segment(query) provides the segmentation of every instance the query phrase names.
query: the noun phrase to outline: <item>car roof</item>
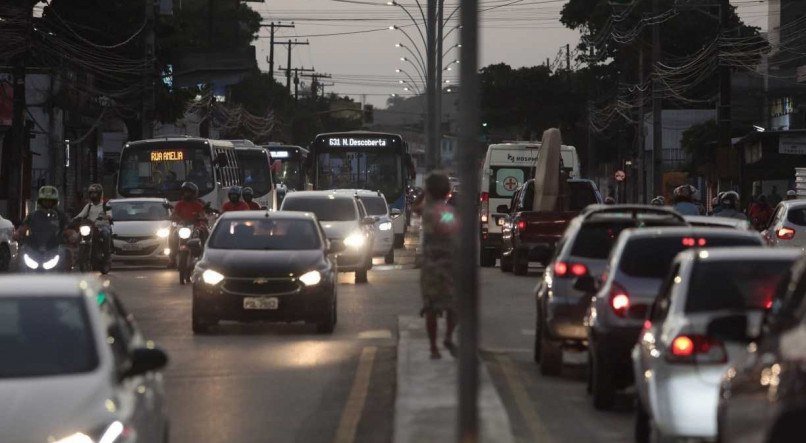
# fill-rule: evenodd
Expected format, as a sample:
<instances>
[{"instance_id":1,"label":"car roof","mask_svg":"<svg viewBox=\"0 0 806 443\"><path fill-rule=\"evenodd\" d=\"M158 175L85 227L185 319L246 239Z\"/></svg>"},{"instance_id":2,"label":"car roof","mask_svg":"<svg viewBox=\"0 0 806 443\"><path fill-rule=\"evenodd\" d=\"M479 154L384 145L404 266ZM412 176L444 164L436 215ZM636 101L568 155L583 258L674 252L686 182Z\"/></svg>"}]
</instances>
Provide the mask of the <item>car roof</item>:
<instances>
[{"instance_id":1,"label":"car roof","mask_svg":"<svg viewBox=\"0 0 806 443\"><path fill-rule=\"evenodd\" d=\"M41 297L46 296L73 297L80 298L83 294L83 290L90 288L98 291L106 284L91 276L83 274L15 274L11 275L0 276L0 298L7 297Z\"/></svg>"},{"instance_id":2,"label":"car roof","mask_svg":"<svg viewBox=\"0 0 806 443\"><path fill-rule=\"evenodd\" d=\"M359 197L383 197L383 194L379 191L375 191L364 189L337 189L333 192L353 195L357 195Z\"/></svg>"},{"instance_id":3,"label":"car roof","mask_svg":"<svg viewBox=\"0 0 806 443\"><path fill-rule=\"evenodd\" d=\"M623 230L621 235L631 239L638 238L659 237L694 236L700 235L737 237L738 236L761 239L758 233L754 231L737 230L733 228L721 227L674 226L673 226L671 227L657 227L631 228Z\"/></svg>"},{"instance_id":4,"label":"car roof","mask_svg":"<svg viewBox=\"0 0 806 443\"><path fill-rule=\"evenodd\" d=\"M291 199L314 198L350 198L354 196L353 194L346 193L335 190L328 190L324 191L297 191L286 195L285 199L293 198Z\"/></svg>"},{"instance_id":5,"label":"car roof","mask_svg":"<svg viewBox=\"0 0 806 443\"><path fill-rule=\"evenodd\" d=\"M131 198L120 198L110 199L107 203L130 202L159 202L157 203L167 202L166 198L154 197L135 197Z\"/></svg>"},{"instance_id":6,"label":"car roof","mask_svg":"<svg viewBox=\"0 0 806 443\"><path fill-rule=\"evenodd\" d=\"M285 219L289 220L298 219L308 219L316 221L315 215L311 212L293 211L277 211L255 210L248 211L231 211L223 213L219 218L221 220L226 220L239 219L243 220L256 219L261 219L265 218L270 219Z\"/></svg>"},{"instance_id":7,"label":"car roof","mask_svg":"<svg viewBox=\"0 0 806 443\"><path fill-rule=\"evenodd\" d=\"M714 216L684 216L685 220L693 224L699 224L715 225L727 227L740 227L747 224L747 220L726 217Z\"/></svg>"},{"instance_id":8,"label":"car roof","mask_svg":"<svg viewBox=\"0 0 806 443\"><path fill-rule=\"evenodd\" d=\"M792 200L785 200L780 203L788 209L793 208L801 208L806 207L806 199L796 199Z\"/></svg>"},{"instance_id":9,"label":"car roof","mask_svg":"<svg viewBox=\"0 0 806 443\"><path fill-rule=\"evenodd\" d=\"M680 253L680 258L684 260L689 259L710 260L774 260L787 259L796 260L802 256L802 251L798 248L771 248L749 247L730 247L728 248L712 248L692 249L686 250Z\"/></svg>"}]
</instances>

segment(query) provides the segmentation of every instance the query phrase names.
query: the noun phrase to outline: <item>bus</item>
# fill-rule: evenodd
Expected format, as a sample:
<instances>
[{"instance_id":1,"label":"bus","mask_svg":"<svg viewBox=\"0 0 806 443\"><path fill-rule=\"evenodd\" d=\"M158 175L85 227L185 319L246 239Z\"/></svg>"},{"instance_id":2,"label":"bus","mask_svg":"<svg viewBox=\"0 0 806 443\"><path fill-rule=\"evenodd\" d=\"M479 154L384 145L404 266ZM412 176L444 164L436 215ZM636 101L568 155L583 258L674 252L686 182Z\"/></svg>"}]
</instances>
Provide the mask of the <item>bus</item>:
<instances>
[{"instance_id":1,"label":"bus","mask_svg":"<svg viewBox=\"0 0 806 443\"><path fill-rule=\"evenodd\" d=\"M252 145L246 144L236 146L235 150L241 174L240 178L241 182L244 187L251 187L254 192L254 201L261 206L270 210L276 210L278 205L276 191L272 175L272 160L269 151L262 147L249 143Z\"/></svg>"},{"instance_id":2,"label":"bus","mask_svg":"<svg viewBox=\"0 0 806 443\"><path fill-rule=\"evenodd\" d=\"M381 192L386 197L390 210L396 209L401 213L393 221L395 247L403 247L407 223L407 199L406 191L409 181L414 179L414 167L405 142L400 135L376 132L352 131L340 133L327 133L317 135L310 147L309 168L314 189L320 190L339 189L364 189Z\"/></svg>"},{"instance_id":3,"label":"bus","mask_svg":"<svg viewBox=\"0 0 806 443\"><path fill-rule=\"evenodd\" d=\"M161 197L175 203L180 197L180 185L187 180L194 183L199 187L199 198L214 208L219 208L227 199L227 190L232 186L241 185L241 174L234 148L242 143L224 140L214 140L185 136L170 136L166 137L129 142L125 144L121 153L116 193L119 198Z\"/></svg>"},{"instance_id":4,"label":"bus","mask_svg":"<svg viewBox=\"0 0 806 443\"><path fill-rule=\"evenodd\" d=\"M262 146L269 151L272 161L272 169L273 181L278 186L278 191L287 192L309 189L309 185L307 175L304 166L308 160L309 151L299 146L275 143Z\"/></svg>"}]
</instances>

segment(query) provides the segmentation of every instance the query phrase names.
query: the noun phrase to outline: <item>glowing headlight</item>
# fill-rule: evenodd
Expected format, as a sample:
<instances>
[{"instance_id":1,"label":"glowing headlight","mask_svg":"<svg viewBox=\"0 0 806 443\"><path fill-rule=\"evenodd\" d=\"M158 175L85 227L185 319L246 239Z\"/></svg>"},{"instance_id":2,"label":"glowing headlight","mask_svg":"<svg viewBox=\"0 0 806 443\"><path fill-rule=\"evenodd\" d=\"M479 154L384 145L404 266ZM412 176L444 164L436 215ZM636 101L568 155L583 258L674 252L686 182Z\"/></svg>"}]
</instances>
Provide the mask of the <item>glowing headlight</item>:
<instances>
[{"instance_id":1,"label":"glowing headlight","mask_svg":"<svg viewBox=\"0 0 806 443\"><path fill-rule=\"evenodd\" d=\"M321 273L315 270L306 273L300 276L299 279L301 282L307 286L314 286L318 284L321 280Z\"/></svg>"},{"instance_id":2,"label":"glowing headlight","mask_svg":"<svg viewBox=\"0 0 806 443\"><path fill-rule=\"evenodd\" d=\"M210 285L215 285L221 282L225 278L222 274L212 270L208 269L203 272L202 277L204 282Z\"/></svg>"},{"instance_id":3,"label":"glowing headlight","mask_svg":"<svg viewBox=\"0 0 806 443\"><path fill-rule=\"evenodd\" d=\"M43 263L42 266L45 270L49 270L54 268L59 262L59 255L55 256L49 260Z\"/></svg>"},{"instance_id":4,"label":"glowing headlight","mask_svg":"<svg viewBox=\"0 0 806 443\"><path fill-rule=\"evenodd\" d=\"M90 437L85 434L81 433L76 433L69 436L56 441L55 443L95 443Z\"/></svg>"},{"instance_id":5,"label":"glowing headlight","mask_svg":"<svg viewBox=\"0 0 806 443\"><path fill-rule=\"evenodd\" d=\"M26 266L31 269L37 269L40 265L28 255L24 253L23 258L23 260Z\"/></svg>"},{"instance_id":6,"label":"glowing headlight","mask_svg":"<svg viewBox=\"0 0 806 443\"><path fill-rule=\"evenodd\" d=\"M192 233L191 229L186 227L183 227L178 230L178 236L182 239L189 239Z\"/></svg>"},{"instance_id":7,"label":"glowing headlight","mask_svg":"<svg viewBox=\"0 0 806 443\"><path fill-rule=\"evenodd\" d=\"M117 442L119 437L127 430L123 424L119 421L115 421L106 428L97 443L113 443ZM56 443L95 443L95 440L86 434L79 432L53 442Z\"/></svg>"},{"instance_id":8,"label":"glowing headlight","mask_svg":"<svg viewBox=\"0 0 806 443\"><path fill-rule=\"evenodd\" d=\"M91 233L91 227L87 225L82 225L81 227L80 225L79 231L81 236L86 237L90 235Z\"/></svg>"},{"instance_id":9,"label":"glowing headlight","mask_svg":"<svg viewBox=\"0 0 806 443\"><path fill-rule=\"evenodd\" d=\"M167 228L161 228L156 231L156 233L157 237L161 238L165 238L169 236L170 230Z\"/></svg>"},{"instance_id":10,"label":"glowing headlight","mask_svg":"<svg viewBox=\"0 0 806 443\"><path fill-rule=\"evenodd\" d=\"M362 232L354 232L345 238L344 241L345 246L352 248L357 249L361 248L365 242L365 238Z\"/></svg>"},{"instance_id":11,"label":"glowing headlight","mask_svg":"<svg viewBox=\"0 0 806 443\"><path fill-rule=\"evenodd\" d=\"M390 222L384 222L379 224L379 230L382 231L387 231L392 229L392 223Z\"/></svg>"}]
</instances>

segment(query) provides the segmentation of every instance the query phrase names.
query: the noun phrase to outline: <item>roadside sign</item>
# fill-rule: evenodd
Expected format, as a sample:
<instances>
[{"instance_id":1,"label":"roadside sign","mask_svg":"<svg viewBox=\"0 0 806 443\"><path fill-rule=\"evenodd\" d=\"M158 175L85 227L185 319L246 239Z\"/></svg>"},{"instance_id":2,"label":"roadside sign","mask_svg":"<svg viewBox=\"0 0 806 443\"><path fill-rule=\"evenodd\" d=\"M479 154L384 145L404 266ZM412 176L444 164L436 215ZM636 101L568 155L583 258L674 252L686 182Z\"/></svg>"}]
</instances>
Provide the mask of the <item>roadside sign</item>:
<instances>
[{"instance_id":1,"label":"roadside sign","mask_svg":"<svg viewBox=\"0 0 806 443\"><path fill-rule=\"evenodd\" d=\"M621 182L625 180L626 176L625 172L621 170L619 170L615 172L615 180L619 182Z\"/></svg>"}]
</instances>

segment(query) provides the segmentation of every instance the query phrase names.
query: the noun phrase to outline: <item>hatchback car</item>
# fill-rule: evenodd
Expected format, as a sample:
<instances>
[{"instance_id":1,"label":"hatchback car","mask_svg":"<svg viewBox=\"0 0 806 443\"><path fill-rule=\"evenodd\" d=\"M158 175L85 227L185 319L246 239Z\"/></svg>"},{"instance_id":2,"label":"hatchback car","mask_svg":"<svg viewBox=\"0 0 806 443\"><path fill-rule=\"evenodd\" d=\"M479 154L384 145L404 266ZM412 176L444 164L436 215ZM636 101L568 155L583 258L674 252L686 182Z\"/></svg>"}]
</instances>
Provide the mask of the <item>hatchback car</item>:
<instances>
[{"instance_id":1,"label":"hatchback car","mask_svg":"<svg viewBox=\"0 0 806 443\"><path fill-rule=\"evenodd\" d=\"M548 265L542 279L535 288L536 310L536 333L534 345L534 360L540 363L540 372L545 375L558 375L562 368L562 347L584 348L587 338L583 320L590 301L589 294L574 288L575 278L586 275L598 277L604 272L612 247L621 231L628 228L655 226L676 226L685 225L685 221L676 213L670 210L648 206L602 206L584 212L572 220L558 244L555 254Z\"/></svg>"},{"instance_id":2,"label":"hatchback car","mask_svg":"<svg viewBox=\"0 0 806 443\"><path fill-rule=\"evenodd\" d=\"M168 423L163 405L162 375L157 371L166 365L167 356L142 336L136 324L120 302L111 286L86 276L72 275L0 276L0 353L3 357L0 366L0 397L5 402L0 417L0 442L168 442Z\"/></svg>"},{"instance_id":3,"label":"hatchback car","mask_svg":"<svg viewBox=\"0 0 806 443\"><path fill-rule=\"evenodd\" d=\"M385 197L380 191L375 192L366 190L355 190L354 194L358 196L366 209L368 216L375 219L374 228L374 237L372 249L374 257L383 257L386 264L390 264L394 263L395 253L394 242L393 221L401 215L401 210L394 208L390 210Z\"/></svg>"},{"instance_id":4,"label":"hatchback car","mask_svg":"<svg viewBox=\"0 0 806 443\"><path fill-rule=\"evenodd\" d=\"M762 234L769 244L776 247L796 247L806 250L806 200L802 199L790 200L779 203L775 210L767 228Z\"/></svg>"},{"instance_id":5,"label":"hatchback car","mask_svg":"<svg viewBox=\"0 0 806 443\"><path fill-rule=\"evenodd\" d=\"M194 333L204 333L221 320L248 321L303 321L315 324L319 333L331 333L337 320L336 268L332 255L335 251L333 243L329 242L313 214L294 212L236 211L223 214L213 229L201 260L196 265L193 276L192 327Z\"/></svg>"},{"instance_id":6,"label":"hatchback car","mask_svg":"<svg viewBox=\"0 0 806 443\"><path fill-rule=\"evenodd\" d=\"M355 283L367 283L367 272L372 266L372 247L374 239L374 229L375 219L368 216L364 205L359 198L352 193L346 193L338 191L304 191L288 194L283 201L281 210L308 212L315 214L328 239L341 250L337 257L338 272L355 272Z\"/></svg>"},{"instance_id":7,"label":"hatchback car","mask_svg":"<svg viewBox=\"0 0 806 443\"><path fill-rule=\"evenodd\" d=\"M171 227L170 214L167 204L167 200L159 198L130 198L128 199L113 199L108 202L111 208L113 237L113 260L138 261L160 261L167 262L171 252L169 248L169 236Z\"/></svg>"},{"instance_id":8,"label":"hatchback car","mask_svg":"<svg viewBox=\"0 0 806 443\"><path fill-rule=\"evenodd\" d=\"M585 318L585 322L588 341L589 369L588 377L594 405L597 409L608 409L613 405L616 391L633 384L630 353L642 329L648 309L654 302L663 281L669 271L672 261L678 253L690 248L740 246L763 246L763 241L756 232L724 228L676 228L631 229L623 231L614 247L604 274L606 278L597 289ZM578 282L578 288L588 290L595 286L593 279L583 277Z\"/></svg>"},{"instance_id":9,"label":"hatchback car","mask_svg":"<svg viewBox=\"0 0 806 443\"><path fill-rule=\"evenodd\" d=\"M676 258L652 308L638 340L631 353L638 400L636 411L636 441L649 441L652 434L659 440L678 438L715 439L717 432L716 415L720 382L726 369L744 356L746 344L741 340L713 335L712 322L726 315L744 314L754 317L754 324L760 324L763 313L772 306L773 294L787 272L801 254L797 249L719 248L685 251Z\"/></svg>"}]
</instances>

